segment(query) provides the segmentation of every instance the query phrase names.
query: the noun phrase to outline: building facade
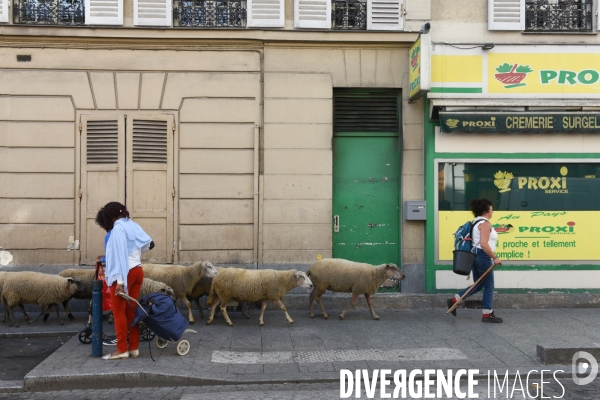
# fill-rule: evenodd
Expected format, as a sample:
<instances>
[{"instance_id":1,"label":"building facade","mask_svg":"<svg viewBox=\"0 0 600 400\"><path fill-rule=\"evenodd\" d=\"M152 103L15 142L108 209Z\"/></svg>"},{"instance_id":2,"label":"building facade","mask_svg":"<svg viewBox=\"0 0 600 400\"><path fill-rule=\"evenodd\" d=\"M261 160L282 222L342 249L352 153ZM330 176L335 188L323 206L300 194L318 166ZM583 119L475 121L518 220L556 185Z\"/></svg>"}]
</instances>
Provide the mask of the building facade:
<instances>
[{"instance_id":1,"label":"building facade","mask_svg":"<svg viewBox=\"0 0 600 400\"><path fill-rule=\"evenodd\" d=\"M13 258L10 265L89 265L102 252L103 232L93 221L100 206L115 199L126 204L132 215L152 236L157 246L148 256L151 262L186 264L205 259L217 264L254 264L257 268L291 264L307 266L321 257L342 257L373 262L392 262L425 271L424 223L404 221L402 201L424 199L423 129L424 101L408 104L408 49L432 14L429 0L339 2L292 0L263 1L77 1L2 0L0 58L0 247Z\"/></svg>"},{"instance_id":2,"label":"building facade","mask_svg":"<svg viewBox=\"0 0 600 400\"><path fill-rule=\"evenodd\" d=\"M451 292L466 286L464 278L452 273L453 231L472 216L468 209L469 199L485 197L493 201L495 211L492 223L499 233L497 254L504 261L495 276L497 290L511 293L552 292L598 292L599 255L593 238L600 205L598 193L600 181L600 83L597 1L579 0L491 0L487 1L440 1L432 8L431 49L431 86L425 106L425 154L426 198L429 204L426 234L426 292Z\"/></svg>"}]
</instances>

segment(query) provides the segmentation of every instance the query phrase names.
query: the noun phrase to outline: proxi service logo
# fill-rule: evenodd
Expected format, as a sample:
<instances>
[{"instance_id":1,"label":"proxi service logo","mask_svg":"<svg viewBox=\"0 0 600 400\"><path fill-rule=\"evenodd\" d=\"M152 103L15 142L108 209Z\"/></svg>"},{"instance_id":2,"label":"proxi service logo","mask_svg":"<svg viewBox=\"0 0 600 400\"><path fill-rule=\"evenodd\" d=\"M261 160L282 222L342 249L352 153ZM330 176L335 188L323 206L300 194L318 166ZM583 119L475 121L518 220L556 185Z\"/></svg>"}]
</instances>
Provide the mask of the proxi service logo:
<instances>
[{"instance_id":1,"label":"proxi service logo","mask_svg":"<svg viewBox=\"0 0 600 400\"><path fill-rule=\"evenodd\" d=\"M522 82L526 77L528 73L533 72L529 65L524 65L505 63L495 68L498 73L495 75L495 79L499 81L504 84L504 88L508 89L522 86L526 86L528 84Z\"/></svg>"},{"instance_id":2,"label":"proxi service logo","mask_svg":"<svg viewBox=\"0 0 600 400\"><path fill-rule=\"evenodd\" d=\"M511 190L510 185L514 177L513 173L505 171L499 171L494 174L494 185L499 189L499 193L507 192Z\"/></svg>"}]
</instances>

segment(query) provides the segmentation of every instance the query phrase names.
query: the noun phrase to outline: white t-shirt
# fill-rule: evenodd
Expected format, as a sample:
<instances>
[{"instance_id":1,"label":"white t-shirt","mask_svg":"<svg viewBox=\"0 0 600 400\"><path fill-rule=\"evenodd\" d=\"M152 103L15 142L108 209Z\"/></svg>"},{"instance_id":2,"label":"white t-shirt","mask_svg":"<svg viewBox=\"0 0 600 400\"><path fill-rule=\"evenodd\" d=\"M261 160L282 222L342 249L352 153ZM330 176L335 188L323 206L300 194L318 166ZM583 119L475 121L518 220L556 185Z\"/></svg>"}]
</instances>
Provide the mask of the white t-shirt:
<instances>
[{"instance_id":1,"label":"white t-shirt","mask_svg":"<svg viewBox=\"0 0 600 400\"><path fill-rule=\"evenodd\" d=\"M483 222L481 222L474 226L472 235L473 243L474 247L482 249L480 242L481 238L481 232L479 228ZM498 234L492 226L491 230L488 243L494 253L496 249L496 243L498 239ZM490 221L483 217L479 216L473 220L473 224L481 220Z\"/></svg>"}]
</instances>

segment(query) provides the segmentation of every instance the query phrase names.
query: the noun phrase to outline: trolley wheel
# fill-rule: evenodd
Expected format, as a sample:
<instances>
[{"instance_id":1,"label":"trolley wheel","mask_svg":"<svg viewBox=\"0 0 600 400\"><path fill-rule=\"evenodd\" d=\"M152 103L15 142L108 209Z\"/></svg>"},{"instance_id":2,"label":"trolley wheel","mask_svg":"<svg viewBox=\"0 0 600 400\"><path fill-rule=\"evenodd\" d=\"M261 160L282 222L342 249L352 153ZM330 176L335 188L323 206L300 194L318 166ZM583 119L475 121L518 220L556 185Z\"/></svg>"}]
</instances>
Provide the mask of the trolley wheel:
<instances>
[{"instance_id":1,"label":"trolley wheel","mask_svg":"<svg viewBox=\"0 0 600 400\"><path fill-rule=\"evenodd\" d=\"M166 347L168 343L168 341L159 337L156 337L156 346L161 349Z\"/></svg>"},{"instance_id":2,"label":"trolley wheel","mask_svg":"<svg viewBox=\"0 0 600 400\"><path fill-rule=\"evenodd\" d=\"M87 328L79 332L78 338L79 340L82 344L89 344L92 342L91 335L91 328Z\"/></svg>"},{"instance_id":3,"label":"trolley wheel","mask_svg":"<svg viewBox=\"0 0 600 400\"><path fill-rule=\"evenodd\" d=\"M184 340L179 341L177 345L177 353L181 356L183 356L187 354L188 353L190 349L190 345L189 341L188 341L184 339Z\"/></svg>"},{"instance_id":4,"label":"trolley wheel","mask_svg":"<svg viewBox=\"0 0 600 400\"><path fill-rule=\"evenodd\" d=\"M156 336L156 334L146 325L141 322L140 325L140 337L145 341L152 341Z\"/></svg>"}]
</instances>

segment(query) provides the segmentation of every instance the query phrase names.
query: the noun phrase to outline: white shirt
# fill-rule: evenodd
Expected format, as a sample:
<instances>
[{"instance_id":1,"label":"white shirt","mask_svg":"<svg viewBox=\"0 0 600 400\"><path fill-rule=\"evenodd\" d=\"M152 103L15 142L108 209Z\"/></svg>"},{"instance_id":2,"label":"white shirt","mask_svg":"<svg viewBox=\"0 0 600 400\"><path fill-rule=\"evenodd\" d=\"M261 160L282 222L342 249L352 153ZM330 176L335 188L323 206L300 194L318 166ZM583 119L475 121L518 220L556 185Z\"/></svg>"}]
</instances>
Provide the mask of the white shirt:
<instances>
[{"instance_id":1,"label":"white shirt","mask_svg":"<svg viewBox=\"0 0 600 400\"><path fill-rule=\"evenodd\" d=\"M474 226L472 235L473 243L474 247L482 249L480 242L481 240L481 233L480 229L482 222L481 222L475 226ZM491 230L488 243L491 248L494 253L496 249L496 243L498 239L498 234L492 226ZM481 220L490 221L484 217L481 216L476 218L473 222L473 224Z\"/></svg>"}]
</instances>

